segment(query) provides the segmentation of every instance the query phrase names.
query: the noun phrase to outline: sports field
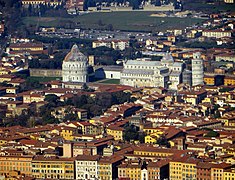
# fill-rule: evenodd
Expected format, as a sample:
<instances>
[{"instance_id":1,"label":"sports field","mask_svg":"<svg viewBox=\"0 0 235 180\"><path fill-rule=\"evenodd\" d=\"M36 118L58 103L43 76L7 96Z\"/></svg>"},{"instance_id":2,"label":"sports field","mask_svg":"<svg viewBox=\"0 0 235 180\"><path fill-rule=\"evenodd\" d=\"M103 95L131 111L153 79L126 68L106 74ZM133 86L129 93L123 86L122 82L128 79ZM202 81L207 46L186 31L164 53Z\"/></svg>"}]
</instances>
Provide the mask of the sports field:
<instances>
[{"instance_id":1,"label":"sports field","mask_svg":"<svg viewBox=\"0 0 235 180\"><path fill-rule=\"evenodd\" d=\"M63 27L67 23L75 23L79 27L85 29L106 29L112 25L113 30L140 31L164 31L170 29L183 29L188 26L199 23L203 21L202 19L190 18L165 17L153 17L149 16L154 12L138 12L135 11L131 12L117 12L91 13L73 17L69 18L51 17L28 17L24 18L23 22L27 25L34 25L38 24L39 26L52 27L52 26L57 27Z\"/></svg>"}]
</instances>

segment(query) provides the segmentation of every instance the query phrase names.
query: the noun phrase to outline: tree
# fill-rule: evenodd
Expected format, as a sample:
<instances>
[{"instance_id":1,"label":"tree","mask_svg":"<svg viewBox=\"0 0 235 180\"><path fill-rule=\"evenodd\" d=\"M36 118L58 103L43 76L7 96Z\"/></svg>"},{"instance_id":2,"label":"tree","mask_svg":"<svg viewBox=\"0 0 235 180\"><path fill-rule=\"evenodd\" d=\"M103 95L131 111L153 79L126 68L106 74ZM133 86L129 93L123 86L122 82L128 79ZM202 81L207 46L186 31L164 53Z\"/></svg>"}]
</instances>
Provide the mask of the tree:
<instances>
[{"instance_id":1,"label":"tree","mask_svg":"<svg viewBox=\"0 0 235 180\"><path fill-rule=\"evenodd\" d=\"M127 124L129 125L124 126L124 135L123 139L126 141L130 141L129 142L132 140L138 140L139 136L139 134L136 126L132 125L131 125Z\"/></svg>"},{"instance_id":2,"label":"tree","mask_svg":"<svg viewBox=\"0 0 235 180\"><path fill-rule=\"evenodd\" d=\"M73 121L78 120L78 118L77 114L73 113L67 113L64 118L64 121L71 120L69 121Z\"/></svg>"},{"instance_id":3,"label":"tree","mask_svg":"<svg viewBox=\"0 0 235 180\"><path fill-rule=\"evenodd\" d=\"M45 101L49 102L50 103L57 104L58 100L59 102L59 97L57 95L53 94L49 94L45 96Z\"/></svg>"},{"instance_id":4,"label":"tree","mask_svg":"<svg viewBox=\"0 0 235 180\"><path fill-rule=\"evenodd\" d=\"M164 135L163 135L159 137L157 141L157 145L158 144L161 146L165 146L169 148L170 147L170 143L169 143Z\"/></svg>"},{"instance_id":5,"label":"tree","mask_svg":"<svg viewBox=\"0 0 235 180\"><path fill-rule=\"evenodd\" d=\"M215 131L212 130L208 132L205 136L206 137L218 137L219 135L219 133Z\"/></svg>"},{"instance_id":6,"label":"tree","mask_svg":"<svg viewBox=\"0 0 235 180\"><path fill-rule=\"evenodd\" d=\"M114 29L112 24L108 24L107 26L107 30L111 31L115 30Z\"/></svg>"},{"instance_id":7,"label":"tree","mask_svg":"<svg viewBox=\"0 0 235 180\"><path fill-rule=\"evenodd\" d=\"M103 26L104 25L102 20L100 19L99 19L97 24L100 26Z\"/></svg>"},{"instance_id":8,"label":"tree","mask_svg":"<svg viewBox=\"0 0 235 180\"><path fill-rule=\"evenodd\" d=\"M161 6L161 1L160 0L156 0L155 5L156 6Z\"/></svg>"}]
</instances>

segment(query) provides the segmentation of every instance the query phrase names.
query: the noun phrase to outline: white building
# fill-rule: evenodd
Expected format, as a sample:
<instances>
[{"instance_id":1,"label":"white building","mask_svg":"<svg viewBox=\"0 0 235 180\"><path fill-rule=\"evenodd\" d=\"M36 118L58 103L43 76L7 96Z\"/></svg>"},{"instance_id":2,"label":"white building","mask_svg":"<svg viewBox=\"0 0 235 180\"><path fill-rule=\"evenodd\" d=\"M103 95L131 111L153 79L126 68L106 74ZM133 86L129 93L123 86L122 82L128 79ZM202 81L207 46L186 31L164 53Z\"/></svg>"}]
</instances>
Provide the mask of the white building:
<instances>
[{"instance_id":1,"label":"white building","mask_svg":"<svg viewBox=\"0 0 235 180\"><path fill-rule=\"evenodd\" d=\"M68 53L63 61L62 68L62 78L63 82L88 82L88 70L87 72L88 64L88 59L85 55L80 52L77 45L73 45L73 46L70 52Z\"/></svg>"},{"instance_id":2,"label":"white building","mask_svg":"<svg viewBox=\"0 0 235 180\"><path fill-rule=\"evenodd\" d=\"M92 46L92 48L102 47L103 46L115 49L116 50L123 50L129 47L129 40L95 40L97 41L93 41Z\"/></svg>"},{"instance_id":3,"label":"white building","mask_svg":"<svg viewBox=\"0 0 235 180\"><path fill-rule=\"evenodd\" d=\"M123 68L122 66L118 66L115 65L111 66L102 66L98 67L95 71L95 78L100 79L106 79L104 78L111 79L120 79L121 72Z\"/></svg>"},{"instance_id":4,"label":"white building","mask_svg":"<svg viewBox=\"0 0 235 180\"><path fill-rule=\"evenodd\" d=\"M201 58L201 53L198 52L193 54L192 65L192 84L193 86L201 84L203 84L204 73L203 64L203 60Z\"/></svg>"},{"instance_id":5,"label":"white building","mask_svg":"<svg viewBox=\"0 0 235 180\"><path fill-rule=\"evenodd\" d=\"M129 60L124 63L124 67L122 72L121 73L121 84L128 85L136 87L162 87L177 90L177 85L181 83L182 83L182 79L183 63L175 62L174 61L173 57L168 53L166 53L166 54L162 59L161 61L153 61L146 59Z\"/></svg>"},{"instance_id":6,"label":"white building","mask_svg":"<svg viewBox=\"0 0 235 180\"><path fill-rule=\"evenodd\" d=\"M82 180L86 179L93 180L98 179L98 161L100 157L99 155L92 155L94 156L87 155L83 155L81 156L77 156L75 162L75 168L76 180Z\"/></svg>"}]
</instances>

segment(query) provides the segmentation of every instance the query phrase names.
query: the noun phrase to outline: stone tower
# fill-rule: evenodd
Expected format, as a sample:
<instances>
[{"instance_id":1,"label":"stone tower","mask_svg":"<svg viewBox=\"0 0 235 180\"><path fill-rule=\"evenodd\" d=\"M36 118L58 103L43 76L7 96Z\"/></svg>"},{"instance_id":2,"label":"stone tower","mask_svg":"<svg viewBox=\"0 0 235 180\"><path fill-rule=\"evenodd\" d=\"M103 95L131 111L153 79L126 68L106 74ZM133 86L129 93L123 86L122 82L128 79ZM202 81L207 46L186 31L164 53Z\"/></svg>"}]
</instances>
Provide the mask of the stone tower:
<instances>
[{"instance_id":1,"label":"stone tower","mask_svg":"<svg viewBox=\"0 0 235 180\"><path fill-rule=\"evenodd\" d=\"M205 84L203 82L204 75L203 60L201 58L201 53L198 52L193 54L192 65L192 84L193 86L201 84Z\"/></svg>"}]
</instances>

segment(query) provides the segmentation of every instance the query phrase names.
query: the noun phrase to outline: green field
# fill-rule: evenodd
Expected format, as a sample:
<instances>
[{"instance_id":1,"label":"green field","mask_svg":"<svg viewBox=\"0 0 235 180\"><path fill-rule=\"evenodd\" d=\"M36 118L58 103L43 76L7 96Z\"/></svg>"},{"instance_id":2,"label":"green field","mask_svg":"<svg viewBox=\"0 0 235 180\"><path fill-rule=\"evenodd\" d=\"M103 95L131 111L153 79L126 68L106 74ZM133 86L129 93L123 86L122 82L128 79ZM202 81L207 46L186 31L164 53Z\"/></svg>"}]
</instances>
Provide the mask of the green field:
<instances>
[{"instance_id":1,"label":"green field","mask_svg":"<svg viewBox=\"0 0 235 180\"><path fill-rule=\"evenodd\" d=\"M108 80L101 81L98 83L111 84L120 84L120 79L106 79Z\"/></svg>"},{"instance_id":2,"label":"green field","mask_svg":"<svg viewBox=\"0 0 235 180\"><path fill-rule=\"evenodd\" d=\"M38 24L39 26L50 27L54 26L55 27L62 27L67 25L70 23L74 23L80 28L87 29L91 28L92 29L106 29L112 25L113 29L118 30L142 31L164 31L168 29L183 29L187 26L194 24L200 23L204 20L200 19L190 18L162 17L151 17L150 15L155 12L138 12L134 11L132 12L121 12L99 13L91 13L73 17L69 18L51 17L40 17L42 18L34 17L28 17L24 18L23 22L27 25L34 25Z\"/></svg>"}]
</instances>

